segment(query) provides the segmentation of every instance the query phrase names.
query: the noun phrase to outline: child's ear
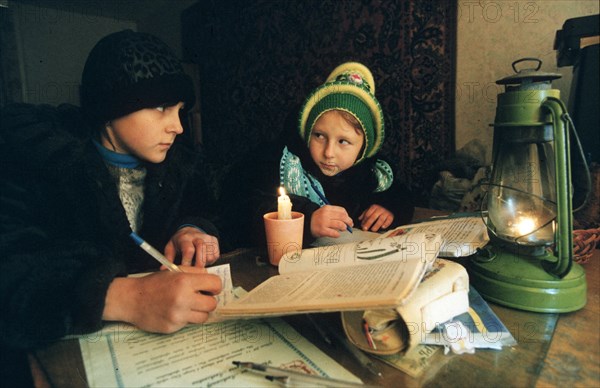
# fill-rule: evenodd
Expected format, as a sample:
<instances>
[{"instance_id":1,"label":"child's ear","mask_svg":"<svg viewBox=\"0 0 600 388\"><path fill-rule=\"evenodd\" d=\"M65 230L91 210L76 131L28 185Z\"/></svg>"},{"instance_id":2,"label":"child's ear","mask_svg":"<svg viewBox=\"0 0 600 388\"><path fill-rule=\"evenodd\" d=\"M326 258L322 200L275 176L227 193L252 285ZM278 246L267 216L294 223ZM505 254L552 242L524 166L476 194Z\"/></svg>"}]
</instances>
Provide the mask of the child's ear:
<instances>
[{"instance_id":1,"label":"child's ear","mask_svg":"<svg viewBox=\"0 0 600 388\"><path fill-rule=\"evenodd\" d=\"M364 157L364 155L366 147L366 143L365 136L363 136L362 139L363 142L360 150L358 154L357 159L355 162L355 165L357 161Z\"/></svg>"}]
</instances>

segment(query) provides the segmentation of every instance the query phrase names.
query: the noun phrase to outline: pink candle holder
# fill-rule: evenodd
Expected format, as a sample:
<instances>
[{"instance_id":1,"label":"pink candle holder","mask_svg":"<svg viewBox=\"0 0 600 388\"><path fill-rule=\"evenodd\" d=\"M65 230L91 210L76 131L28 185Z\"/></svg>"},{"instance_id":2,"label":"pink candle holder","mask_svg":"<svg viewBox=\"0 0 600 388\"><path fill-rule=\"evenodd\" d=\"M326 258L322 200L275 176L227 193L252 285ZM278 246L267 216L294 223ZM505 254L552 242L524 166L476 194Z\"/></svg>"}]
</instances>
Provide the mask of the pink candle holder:
<instances>
[{"instance_id":1,"label":"pink candle holder","mask_svg":"<svg viewBox=\"0 0 600 388\"><path fill-rule=\"evenodd\" d=\"M294 252L299 252L302 248L304 224L304 214L292 211L292 219L282 220L278 219L278 212L273 212L267 213L263 216L264 220L266 236L267 248L270 263L275 266L278 266L282 256L287 253Z\"/></svg>"}]
</instances>

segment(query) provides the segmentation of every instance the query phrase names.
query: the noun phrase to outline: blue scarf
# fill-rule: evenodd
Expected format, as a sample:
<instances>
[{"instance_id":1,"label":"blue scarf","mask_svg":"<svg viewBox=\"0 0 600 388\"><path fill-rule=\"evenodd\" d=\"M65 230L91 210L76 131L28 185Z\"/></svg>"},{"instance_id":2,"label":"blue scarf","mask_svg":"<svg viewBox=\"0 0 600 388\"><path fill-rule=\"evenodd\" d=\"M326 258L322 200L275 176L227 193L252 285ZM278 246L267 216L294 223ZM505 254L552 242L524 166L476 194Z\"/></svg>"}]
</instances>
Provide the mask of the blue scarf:
<instances>
[{"instance_id":1,"label":"blue scarf","mask_svg":"<svg viewBox=\"0 0 600 388\"><path fill-rule=\"evenodd\" d=\"M287 192L307 198L317 205L322 206L326 204L317 192L317 190L321 193L325 194L321 183L311 174L303 168L299 157L292 153L285 146L280 163L280 185L284 187ZM375 165L374 172L378 181L378 185L374 192L381 192L387 190L391 185L393 181L393 173L391 168L387 162L377 159Z\"/></svg>"},{"instance_id":2,"label":"blue scarf","mask_svg":"<svg viewBox=\"0 0 600 388\"><path fill-rule=\"evenodd\" d=\"M126 154L121 154L110 150L105 147L94 139L93 142L105 162L112 165L117 167L130 168L138 168L141 164L141 160L132 155Z\"/></svg>"}]
</instances>

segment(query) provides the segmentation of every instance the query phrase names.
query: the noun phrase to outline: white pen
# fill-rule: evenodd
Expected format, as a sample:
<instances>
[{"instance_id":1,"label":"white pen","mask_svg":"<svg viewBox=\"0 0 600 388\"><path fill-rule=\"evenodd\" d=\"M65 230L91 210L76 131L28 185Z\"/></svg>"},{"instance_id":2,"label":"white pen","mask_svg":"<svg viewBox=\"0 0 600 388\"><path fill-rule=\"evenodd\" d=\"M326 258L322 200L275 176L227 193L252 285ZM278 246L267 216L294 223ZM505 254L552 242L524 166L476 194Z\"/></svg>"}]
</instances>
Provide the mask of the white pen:
<instances>
[{"instance_id":1,"label":"white pen","mask_svg":"<svg viewBox=\"0 0 600 388\"><path fill-rule=\"evenodd\" d=\"M177 265L167 260L165 256L156 249L149 244L134 232L129 235L135 242L139 246L150 255L163 265L170 271L177 272L183 272Z\"/></svg>"}]
</instances>

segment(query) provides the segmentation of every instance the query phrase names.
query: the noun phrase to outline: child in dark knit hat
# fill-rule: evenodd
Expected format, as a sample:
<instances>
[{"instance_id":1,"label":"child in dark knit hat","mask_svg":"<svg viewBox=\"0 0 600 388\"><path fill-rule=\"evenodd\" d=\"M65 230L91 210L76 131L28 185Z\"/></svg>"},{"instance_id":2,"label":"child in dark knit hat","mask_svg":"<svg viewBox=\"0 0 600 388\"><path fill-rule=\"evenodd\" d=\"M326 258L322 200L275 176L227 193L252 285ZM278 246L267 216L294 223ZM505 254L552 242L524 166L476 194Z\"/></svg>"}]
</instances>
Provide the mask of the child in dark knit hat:
<instances>
[{"instance_id":1,"label":"child in dark knit hat","mask_svg":"<svg viewBox=\"0 0 600 388\"><path fill-rule=\"evenodd\" d=\"M68 334L91 332L100 329L104 320L127 321L146 331L166 333L176 331L187 324L204 322L217 303L213 295L221 291L220 279L197 268L214 262L219 256L218 232L209 219L215 205L196 165L200 159L193 149L179 139L183 129L181 115L194 104L195 98L190 78L184 74L180 62L164 43L152 35L126 30L109 35L100 40L90 53L83 71L81 90L82 109L64 105L57 107L14 104L3 108L0 125L0 192L2 203L0 210L0 260L2 313L0 335L2 354L35 347ZM158 269L159 264L136 245L130 236L135 231L152 245L164 251L166 257L183 265L185 273L160 272L144 277L126 277L130 273ZM170 300L186 302L174 304Z\"/></svg>"},{"instance_id":2,"label":"child in dark knit hat","mask_svg":"<svg viewBox=\"0 0 600 388\"><path fill-rule=\"evenodd\" d=\"M349 227L378 232L406 223L411 220L414 209L409 191L394 180L392 169L387 162L376 156L384 141L384 117L379 103L374 94L375 90L374 79L369 69L360 63L348 62L335 68L324 83L312 92L301 107L294 136L281 142L260 147L253 153L251 169L245 170L234 169L238 189L249 193L246 200L223 199L224 204L237 203L232 227L240 234L240 224L246 218L251 220L244 235L252 236L250 241L232 239L236 245L255 244L261 246L265 244L264 231L262 225L262 214L277 209L277 186L283 186L290 195L294 210L305 214L305 230L303 243L306 247L319 237L336 238ZM223 193L237 192L233 186L229 189L226 182Z\"/></svg>"}]
</instances>

